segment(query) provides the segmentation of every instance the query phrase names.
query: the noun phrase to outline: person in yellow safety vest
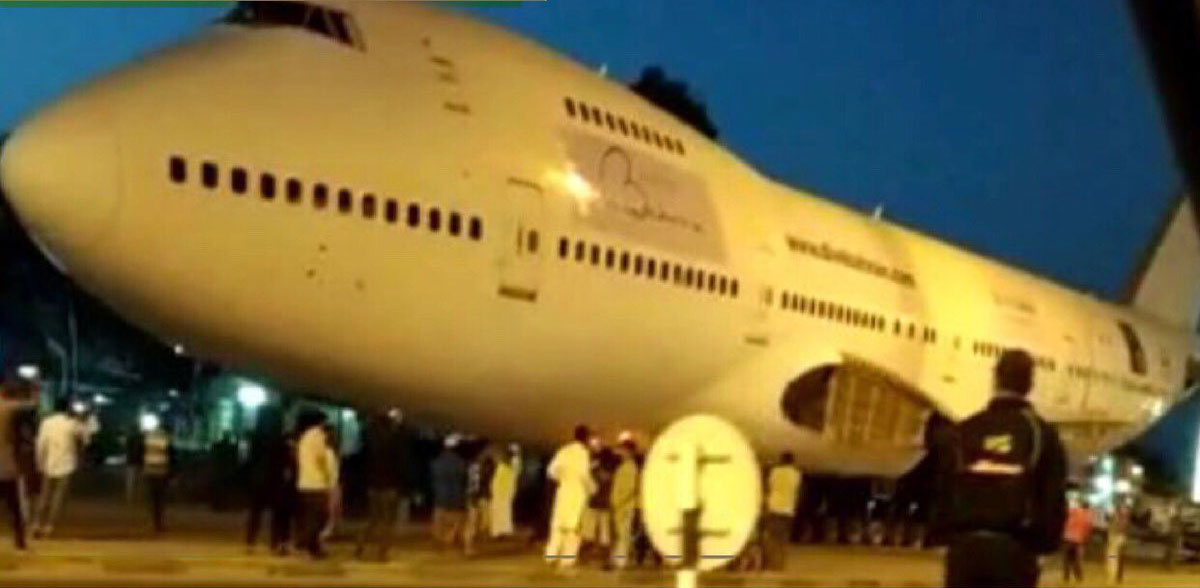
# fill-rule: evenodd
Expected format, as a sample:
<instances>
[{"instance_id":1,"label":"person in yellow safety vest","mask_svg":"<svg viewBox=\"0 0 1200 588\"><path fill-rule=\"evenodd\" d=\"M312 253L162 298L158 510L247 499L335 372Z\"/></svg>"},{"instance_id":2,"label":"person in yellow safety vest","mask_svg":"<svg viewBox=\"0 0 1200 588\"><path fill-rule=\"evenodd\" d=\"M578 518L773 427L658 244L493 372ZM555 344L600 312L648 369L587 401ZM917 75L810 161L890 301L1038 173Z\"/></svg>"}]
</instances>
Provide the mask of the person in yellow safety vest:
<instances>
[{"instance_id":1,"label":"person in yellow safety vest","mask_svg":"<svg viewBox=\"0 0 1200 588\"><path fill-rule=\"evenodd\" d=\"M171 474L172 458L172 449L170 437L157 418L146 419L143 441L142 473L149 496L152 520L155 532L160 534L166 532L165 519L166 493Z\"/></svg>"},{"instance_id":2,"label":"person in yellow safety vest","mask_svg":"<svg viewBox=\"0 0 1200 588\"><path fill-rule=\"evenodd\" d=\"M611 489L611 505L615 530L615 543L612 555L612 564L619 569L626 567L632 555L634 524L635 515L639 507L640 491L639 493L640 475L637 459L637 447L630 432L622 432L618 438L617 452L621 462L615 472Z\"/></svg>"}]
</instances>

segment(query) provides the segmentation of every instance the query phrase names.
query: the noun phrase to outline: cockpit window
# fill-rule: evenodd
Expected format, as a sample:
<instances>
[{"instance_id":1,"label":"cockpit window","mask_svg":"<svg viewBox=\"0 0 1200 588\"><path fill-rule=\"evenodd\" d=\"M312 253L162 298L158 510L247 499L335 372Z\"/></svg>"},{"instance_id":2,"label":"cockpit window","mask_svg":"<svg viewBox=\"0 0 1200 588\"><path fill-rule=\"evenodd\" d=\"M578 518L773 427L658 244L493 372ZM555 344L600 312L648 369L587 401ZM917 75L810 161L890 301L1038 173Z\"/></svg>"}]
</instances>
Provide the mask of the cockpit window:
<instances>
[{"instance_id":1,"label":"cockpit window","mask_svg":"<svg viewBox=\"0 0 1200 588\"><path fill-rule=\"evenodd\" d=\"M264 27L298 27L361 50L366 48L352 16L342 11L306 2L294 1L244 1L239 3L221 21L227 24Z\"/></svg>"}]
</instances>

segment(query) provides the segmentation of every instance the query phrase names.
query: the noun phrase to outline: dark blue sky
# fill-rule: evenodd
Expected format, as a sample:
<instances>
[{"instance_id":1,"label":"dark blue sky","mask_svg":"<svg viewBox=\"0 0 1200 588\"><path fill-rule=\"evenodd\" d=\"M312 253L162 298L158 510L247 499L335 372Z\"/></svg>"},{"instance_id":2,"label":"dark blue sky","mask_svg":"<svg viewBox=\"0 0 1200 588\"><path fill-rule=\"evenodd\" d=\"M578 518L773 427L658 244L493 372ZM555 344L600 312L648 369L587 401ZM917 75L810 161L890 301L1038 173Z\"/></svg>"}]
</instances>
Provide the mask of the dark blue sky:
<instances>
[{"instance_id":1,"label":"dark blue sky","mask_svg":"<svg viewBox=\"0 0 1200 588\"><path fill-rule=\"evenodd\" d=\"M847 2L840 0L760 0L742 5L721 0L559 0L516 6L471 6L464 9L525 33L592 66L607 64L609 75L627 81L652 62L687 80L706 102L726 145L773 177L863 209L885 203L889 218L1105 296L1119 291L1167 202L1181 185L1146 64L1123 1L1085 0L980 2L976 0ZM11 126L24 113L79 81L195 30L225 10L221 6L122 7L3 7L0 15L0 128Z\"/></svg>"}]
</instances>

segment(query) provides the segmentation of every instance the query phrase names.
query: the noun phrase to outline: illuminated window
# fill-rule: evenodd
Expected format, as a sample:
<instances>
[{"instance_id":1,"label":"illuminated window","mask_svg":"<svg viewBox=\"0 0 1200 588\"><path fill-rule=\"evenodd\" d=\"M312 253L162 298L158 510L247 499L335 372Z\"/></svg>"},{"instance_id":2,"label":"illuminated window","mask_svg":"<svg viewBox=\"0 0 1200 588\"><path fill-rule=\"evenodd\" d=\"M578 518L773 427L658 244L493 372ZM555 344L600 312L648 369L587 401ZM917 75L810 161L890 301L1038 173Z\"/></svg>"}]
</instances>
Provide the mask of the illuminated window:
<instances>
[{"instance_id":1,"label":"illuminated window","mask_svg":"<svg viewBox=\"0 0 1200 588\"><path fill-rule=\"evenodd\" d=\"M462 221L461 216L458 212L453 212L449 215L448 224L448 232L454 236L458 236L461 232L461 225Z\"/></svg>"},{"instance_id":2,"label":"illuminated window","mask_svg":"<svg viewBox=\"0 0 1200 588\"><path fill-rule=\"evenodd\" d=\"M384 213L385 221L390 224L393 224L397 222L399 214L397 201L389 198L385 201Z\"/></svg>"},{"instance_id":3,"label":"illuminated window","mask_svg":"<svg viewBox=\"0 0 1200 588\"><path fill-rule=\"evenodd\" d=\"M273 200L276 194L276 180L273 174L267 173L262 173L260 176L260 192L263 199L268 200Z\"/></svg>"},{"instance_id":4,"label":"illuminated window","mask_svg":"<svg viewBox=\"0 0 1200 588\"><path fill-rule=\"evenodd\" d=\"M376 197L372 194L367 194L363 196L362 203L362 213L365 218L370 219L375 219L377 212L377 202Z\"/></svg>"},{"instance_id":5,"label":"illuminated window","mask_svg":"<svg viewBox=\"0 0 1200 588\"><path fill-rule=\"evenodd\" d=\"M315 208L320 209L324 209L328 204L328 187L322 183L316 183L313 188L313 203Z\"/></svg>"},{"instance_id":6,"label":"illuminated window","mask_svg":"<svg viewBox=\"0 0 1200 588\"><path fill-rule=\"evenodd\" d=\"M288 202L292 204L299 204L302 199L302 185L299 179L293 178L289 178L286 182L286 197Z\"/></svg>"},{"instance_id":7,"label":"illuminated window","mask_svg":"<svg viewBox=\"0 0 1200 588\"><path fill-rule=\"evenodd\" d=\"M172 181L176 183L182 183L186 181L187 171L185 160L181 157L177 156L172 156L169 160L169 176Z\"/></svg>"},{"instance_id":8,"label":"illuminated window","mask_svg":"<svg viewBox=\"0 0 1200 588\"><path fill-rule=\"evenodd\" d=\"M421 217L420 206L416 203L410 203L406 208L406 222L409 227L415 228L420 225Z\"/></svg>"},{"instance_id":9,"label":"illuminated window","mask_svg":"<svg viewBox=\"0 0 1200 588\"><path fill-rule=\"evenodd\" d=\"M349 189L343 188L338 191L338 211L344 214L348 214L352 212L353 208L353 200L352 195Z\"/></svg>"},{"instance_id":10,"label":"illuminated window","mask_svg":"<svg viewBox=\"0 0 1200 588\"><path fill-rule=\"evenodd\" d=\"M244 168L236 167L231 170L231 188L235 194L245 194L247 187L247 173Z\"/></svg>"}]
</instances>

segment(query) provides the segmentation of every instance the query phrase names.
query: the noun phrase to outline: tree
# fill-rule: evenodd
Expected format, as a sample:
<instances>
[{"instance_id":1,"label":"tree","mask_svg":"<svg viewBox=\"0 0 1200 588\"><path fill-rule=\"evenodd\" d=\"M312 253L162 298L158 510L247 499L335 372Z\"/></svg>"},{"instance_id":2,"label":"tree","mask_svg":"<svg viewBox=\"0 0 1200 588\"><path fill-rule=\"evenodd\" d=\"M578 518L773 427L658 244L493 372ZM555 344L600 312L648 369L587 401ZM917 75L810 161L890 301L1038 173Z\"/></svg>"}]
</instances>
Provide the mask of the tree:
<instances>
[{"instance_id":1,"label":"tree","mask_svg":"<svg viewBox=\"0 0 1200 588\"><path fill-rule=\"evenodd\" d=\"M704 103L690 95L688 85L682 81L668 78L661 66L649 66L644 68L639 78L629 85L632 90L657 106L674 115L682 121L711 139L716 139L719 131L709 117Z\"/></svg>"}]
</instances>

